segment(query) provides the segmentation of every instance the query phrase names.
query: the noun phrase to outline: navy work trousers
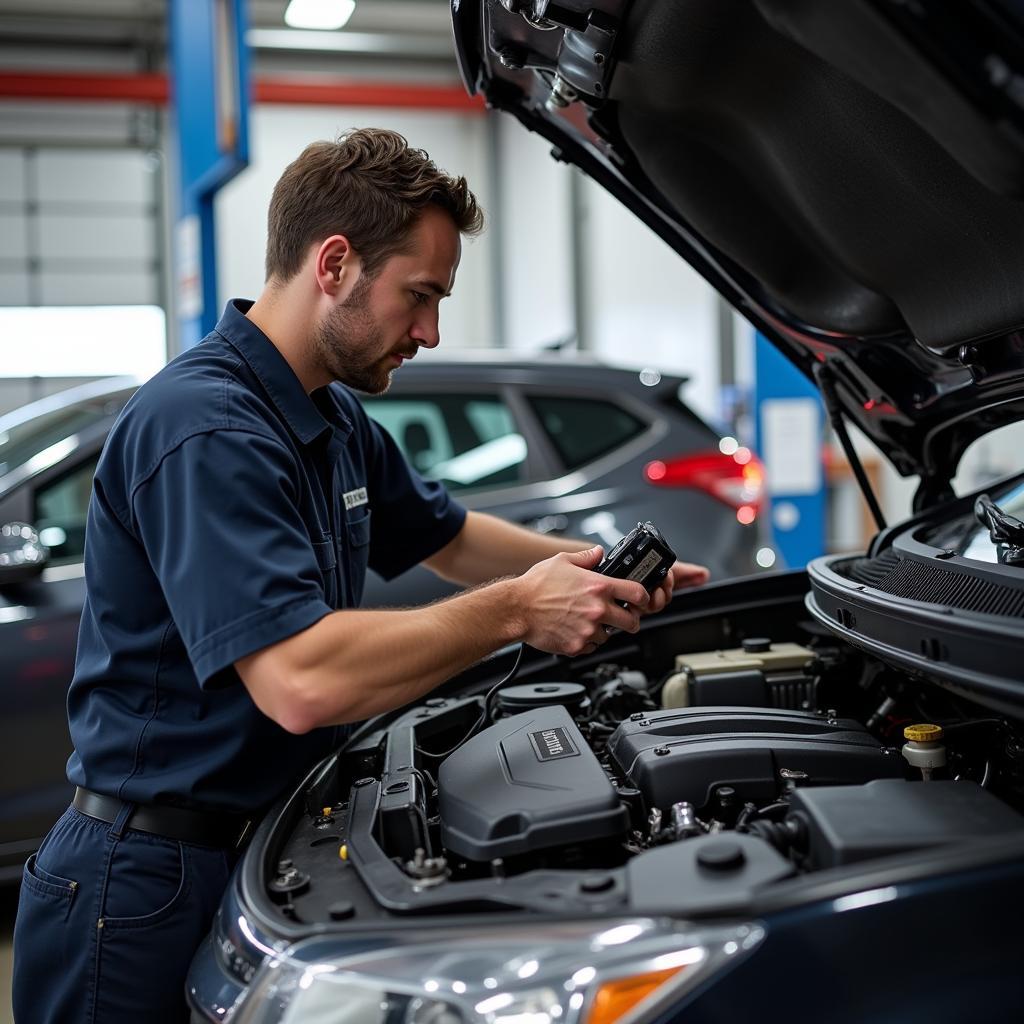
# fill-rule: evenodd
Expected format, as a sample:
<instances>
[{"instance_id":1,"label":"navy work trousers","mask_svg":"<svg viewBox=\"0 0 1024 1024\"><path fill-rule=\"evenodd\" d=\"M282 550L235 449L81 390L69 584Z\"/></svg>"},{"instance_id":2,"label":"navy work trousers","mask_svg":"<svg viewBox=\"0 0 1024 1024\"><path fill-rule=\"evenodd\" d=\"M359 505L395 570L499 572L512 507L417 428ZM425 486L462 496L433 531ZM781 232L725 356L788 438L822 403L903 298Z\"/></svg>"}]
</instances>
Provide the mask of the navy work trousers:
<instances>
[{"instance_id":1,"label":"navy work trousers","mask_svg":"<svg viewBox=\"0 0 1024 1024\"><path fill-rule=\"evenodd\" d=\"M116 821L108 825L69 807L25 866L15 927L13 997L16 1024L101 1024L139 1019L149 1024L186 1021L185 978L192 955L209 929L235 860L233 852L193 845L124 828L133 805L125 804Z\"/></svg>"}]
</instances>

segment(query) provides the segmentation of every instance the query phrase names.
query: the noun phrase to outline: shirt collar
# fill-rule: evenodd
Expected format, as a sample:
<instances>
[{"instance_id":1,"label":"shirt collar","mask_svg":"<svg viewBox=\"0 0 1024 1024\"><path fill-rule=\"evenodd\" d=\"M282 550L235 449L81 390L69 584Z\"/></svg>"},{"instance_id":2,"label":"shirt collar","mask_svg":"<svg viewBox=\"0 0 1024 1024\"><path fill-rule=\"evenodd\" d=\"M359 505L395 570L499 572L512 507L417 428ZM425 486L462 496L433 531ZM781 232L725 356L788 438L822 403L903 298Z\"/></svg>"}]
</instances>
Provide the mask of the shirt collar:
<instances>
[{"instance_id":1,"label":"shirt collar","mask_svg":"<svg viewBox=\"0 0 1024 1024\"><path fill-rule=\"evenodd\" d=\"M297 438L304 444L308 444L331 427L280 352L260 329L245 316L253 304L251 299L230 299L227 304L224 313L215 330L238 351L253 371Z\"/></svg>"}]
</instances>

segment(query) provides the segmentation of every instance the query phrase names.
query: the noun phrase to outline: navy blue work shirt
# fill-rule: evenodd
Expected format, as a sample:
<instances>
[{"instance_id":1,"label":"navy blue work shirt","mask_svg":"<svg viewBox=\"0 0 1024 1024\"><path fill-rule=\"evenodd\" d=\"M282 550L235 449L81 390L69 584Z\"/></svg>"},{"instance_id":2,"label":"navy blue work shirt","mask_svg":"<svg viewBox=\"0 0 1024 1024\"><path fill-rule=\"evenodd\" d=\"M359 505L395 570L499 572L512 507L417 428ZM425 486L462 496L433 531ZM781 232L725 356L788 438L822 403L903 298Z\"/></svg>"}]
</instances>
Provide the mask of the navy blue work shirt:
<instances>
[{"instance_id":1,"label":"navy blue work shirt","mask_svg":"<svg viewBox=\"0 0 1024 1024\"><path fill-rule=\"evenodd\" d=\"M437 483L426 481L410 468L388 433L372 421L350 391L337 383L308 394L279 351L244 314L252 303L233 299L215 330L202 343L173 360L134 395L115 424L97 468L87 526L85 561L87 592L68 707L74 751L67 767L70 782L124 800L247 812L269 803L342 739L345 726L291 735L257 709L233 667L235 661L311 626L334 609L359 605L367 565L390 579L438 551L460 531L466 514Z\"/></svg>"}]
</instances>

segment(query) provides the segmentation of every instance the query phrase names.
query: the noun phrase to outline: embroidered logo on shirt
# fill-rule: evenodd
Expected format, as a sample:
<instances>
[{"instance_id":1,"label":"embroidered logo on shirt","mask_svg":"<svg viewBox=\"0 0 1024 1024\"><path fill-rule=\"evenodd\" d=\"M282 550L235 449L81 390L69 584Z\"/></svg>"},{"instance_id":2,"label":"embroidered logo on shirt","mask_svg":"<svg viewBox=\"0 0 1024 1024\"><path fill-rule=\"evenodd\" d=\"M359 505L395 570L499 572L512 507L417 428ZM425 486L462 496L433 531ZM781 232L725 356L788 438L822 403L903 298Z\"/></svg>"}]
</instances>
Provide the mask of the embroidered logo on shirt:
<instances>
[{"instance_id":1,"label":"embroidered logo on shirt","mask_svg":"<svg viewBox=\"0 0 1024 1024\"><path fill-rule=\"evenodd\" d=\"M367 491L365 487L361 487L343 494L344 508L348 510L368 503Z\"/></svg>"}]
</instances>

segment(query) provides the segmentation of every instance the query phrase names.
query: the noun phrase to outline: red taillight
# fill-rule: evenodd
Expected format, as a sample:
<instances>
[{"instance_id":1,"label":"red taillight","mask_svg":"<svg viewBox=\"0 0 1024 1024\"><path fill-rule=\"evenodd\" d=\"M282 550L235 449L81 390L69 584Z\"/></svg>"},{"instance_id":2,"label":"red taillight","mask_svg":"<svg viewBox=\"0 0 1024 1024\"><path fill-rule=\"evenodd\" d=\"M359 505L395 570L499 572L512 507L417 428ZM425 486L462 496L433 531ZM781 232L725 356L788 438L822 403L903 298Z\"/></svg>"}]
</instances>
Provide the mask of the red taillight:
<instances>
[{"instance_id":1,"label":"red taillight","mask_svg":"<svg viewBox=\"0 0 1024 1024\"><path fill-rule=\"evenodd\" d=\"M673 487L693 487L704 491L736 510L737 520L745 525L752 524L761 510L764 495L765 473L763 463L746 448L741 448L729 455L714 451L688 455L665 461L658 460L648 463L644 468L645 479L652 485Z\"/></svg>"}]
</instances>

